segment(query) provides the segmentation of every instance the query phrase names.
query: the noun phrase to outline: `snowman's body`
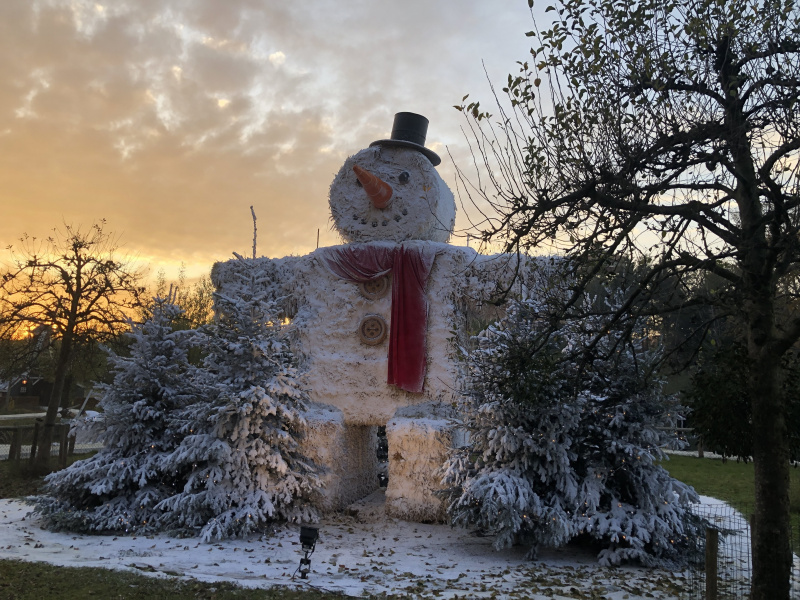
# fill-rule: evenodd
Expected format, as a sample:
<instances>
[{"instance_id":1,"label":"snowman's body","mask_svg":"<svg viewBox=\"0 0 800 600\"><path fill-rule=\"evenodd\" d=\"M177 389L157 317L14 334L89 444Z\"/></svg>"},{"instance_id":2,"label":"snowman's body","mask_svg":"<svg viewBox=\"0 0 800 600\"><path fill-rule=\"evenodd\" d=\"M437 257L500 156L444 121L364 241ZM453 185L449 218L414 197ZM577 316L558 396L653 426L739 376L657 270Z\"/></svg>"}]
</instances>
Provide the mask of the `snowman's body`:
<instances>
[{"instance_id":1,"label":"snowman's body","mask_svg":"<svg viewBox=\"0 0 800 600\"><path fill-rule=\"evenodd\" d=\"M428 305L426 374L422 393L412 393L387 383L387 339L375 345L365 344L358 335L359 324L368 315L378 315L390 326L392 290L390 286L381 298L365 297L360 285L335 276L325 265L324 254L341 247L322 248L306 256L275 259L254 259L269 275L271 296L282 299L283 316L291 319L292 344L302 364L303 382L313 401L338 408L344 415L346 422L355 425L385 425L399 407L430 402L451 403L459 384L458 345L465 342L456 338L457 332L465 332L467 316L465 306L470 298L487 297L497 284L490 273L503 265L495 258L483 256L468 248L433 242L409 241L406 246L427 245L437 252L426 292ZM238 260L216 266L214 279L218 286L224 287L228 269L236 269ZM386 245L386 242L371 242L366 245ZM389 274L388 285L393 285Z\"/></svg>"},{"instance_id":2,"label":"snowman's body","mask_svg":"<svg viewBox=\"0 0 800 600\"><path fill-rule=\"evenodd\" d=\"M375 145L349 157L331 185L330 203L334 224L348 245L318 249L307 256L254 260L261 265L272 296L281 300L285 317L292 320L292 342L314 410L309 418L310 433L305 446L310 456L329 470L323 508L340 508L368 494L378 486L375 426L386 425L389 442L389 483L386 507L393 516L414 520L433 520L443 517L442 503L433 495L441 476L436 472L454 439L452 424L448 420L453 399L460 387L458 348L466 334L468 306L490 295L510 270L502 259L483 256L468 248L448 245L455 218L454 197L426 155L412 147ZM406 252L433 257L423 290L427 313L424 319L424 377L421 391L408 391L387 382L387 349L392 337L384 335L391 328L394 273L379 276L366 284L344 278L330 265L353 247L365 252L392 252L402 247ZM355 164L391 186L391 198L377 206L367 198L366 189L352 169ZM212 275L217 287L223 289L238 261L217 264ZM350 266L357 271L362 267L357 262Z\"/></svg>"}]
</instances>

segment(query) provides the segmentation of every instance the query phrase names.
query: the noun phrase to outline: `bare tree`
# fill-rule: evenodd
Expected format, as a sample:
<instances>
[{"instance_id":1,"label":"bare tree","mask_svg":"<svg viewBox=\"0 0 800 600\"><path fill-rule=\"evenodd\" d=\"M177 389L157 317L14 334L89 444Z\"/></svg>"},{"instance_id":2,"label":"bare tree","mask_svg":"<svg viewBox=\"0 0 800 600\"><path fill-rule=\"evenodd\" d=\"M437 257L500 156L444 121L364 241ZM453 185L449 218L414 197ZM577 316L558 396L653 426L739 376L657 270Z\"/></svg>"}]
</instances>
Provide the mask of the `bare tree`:
<instances>
[{"instance_id":1,"label":"bare tree","mask_svg":"<svg viewBox=\"0 0 800 600\"><path fill-rule=\"evenodd\" d=\"M582 282L559 316L580 318L576 303L586 283L624 259L641 266L639 280L631 286L621 309L607 315L610 324L648 314L658 318L695 307L708 307L681 342L699 343L718 319L736 319L747 339L747 393L751 402L756 493L753 589L754 600L788 599L790 570L789 451L785 397L779 393L781 358L800 340L800 307L797 282L800 253L800 11L792 0L673 1L554 0L553 20L545 29L528 32L535 45L517 76L509 76L504 91L512 107L498 102L498 118L490 117L475 101L458 106L467 117L479 178L462 176L461 183L485 216L480 225L485 241L502 241L508 251L559 251L583 266L575 272ZM710 274L722 283L710 290L696 284Z\"/></svg>"},{"instance_id":2,"label":"bare tree","mask_svg":"<svg viewBox=\"0 0 800 600\"><path fill-rule=\"evenodd\" d=\"M69 225L56 229L51 237L41 240L25 235L17 247L10 247L12 262L2 275L0 286L0 336L7 339L24 337L38 328L45 327L58 342L53 389L48 405L38 457L42 462L48 461L53 431L60 404L68 399L65 386L76 347L83 344L108 341L128 327L130 314L140 304L142 272L118 256L117 239L104 231L105 221L100 221L86 230Z\"/></svg>"},{"instance_id":3,"label":"bare tree","mask_svg":"<svg viewBox=\"0 0 800 600\"><path fill-rule=\"evenodd\" d=\"M213 319L214 293L215 289L208 274L190 284L187 281L185 265L182 263L179 270L177 281L168 283L163 269L157 273L155 289L146 295L155 298L163 298L172 297L175 304L180 307L182 312L174 326L180 329L189 328L194 329L210 323ZM152 301L142 307L141 321L151 317Z\"/></svg>"}]
</instances>

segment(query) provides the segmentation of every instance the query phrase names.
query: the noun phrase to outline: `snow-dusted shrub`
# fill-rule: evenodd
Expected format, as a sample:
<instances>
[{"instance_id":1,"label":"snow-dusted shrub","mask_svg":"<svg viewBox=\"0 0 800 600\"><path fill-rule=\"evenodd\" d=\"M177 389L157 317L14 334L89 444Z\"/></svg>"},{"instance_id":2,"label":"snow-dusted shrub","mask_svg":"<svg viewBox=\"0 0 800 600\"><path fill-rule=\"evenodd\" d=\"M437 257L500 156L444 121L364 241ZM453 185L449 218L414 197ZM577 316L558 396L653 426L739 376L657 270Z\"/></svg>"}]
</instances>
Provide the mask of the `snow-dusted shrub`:
<instances>
[{"instance_id":1,"label":"snow-dusted shrub","mask_svg":"<svg viewBox=\"0 0 800 600\"><path fill-rule=\"evenodd\" d=\"M113 382L95 386L101 393L102 416L86 420L83 425L93 437L105 445L96 455L47 476L44 495L37 497L36 509L51 528L78 531L132 531L153 529L158 503L175 494L184 484L184 474L173 467L170 458L182 436L175 418L176 412L199 400L197 387L193 385L195 370L188 364L187 353L191 343L199 343L198 334L192 331L173 331L173 325L180 317L182 311L167 299L155 298L149 319L140 325L133 325L131 333L130 357L121 356L111 351L108 358L114 375Z\"/></svg>"},{"instance_id":2,"label":"snow-dusted shrub","mask_svg":"<svg viewBox=\"0 0 800 600\"><path fill-rule=\"evenodd\" d=\"M258 270L249 262L241 259L240 268L233 275L237 279L226 286L226 294L215 295L216 321L209 329L204 368L198 372L199 383L210 400L186 407L175 417L181 421L180 442L169 461L184 473L185 482L180 492L162 500L156 507L160 512L159 521L162 528L199 529L204 540L244 535L274 520L304 521L317 519L317 513L312 504L321 485L314 464L302 454L299 443L305 433L305 394L300 386L275 303L267 297Z\"/></svg>"},{"instance_id":3,"label":"snow-dusted shrub","mask_svg":"<svg viewBox=\"0 0 800 600\"><path fill-rule=\"evenodd\" d=\"M646 338L642 332L629 338L613 328L607 333L600 317L565 322L544 338L543 309L535 300L513 301L505 318L478 336L479 347L468 355L469 376L462 404L464 424L470 435L469 445L454 452L447 464L444 483L448 485L449 511L454 524L476 525L496 534L495 546L499 548L518 542L531 546L531 558L541 546L558 547L579 536L593 538L604 547L598 556L603 565L635 560L649 565L657 559L677 559L687 537L694 535L695 526L686 506L697 497L691 488L671 478L658 462L666 458L662 449L677 442L670 432L658 428L674 425L676 402L661 392L662 383L647 373L654 357L643 348Z\"/></svg>"},{"instance_id":4,"label":"snow-dusted shrub","mask_svg":"<svg viewBox=\"0 0 800 600\"><path fill-rule=\"evenodd\" d=\"M110 354L115 380L105 388L101 403L105 417L100 425L104 448L94 456L47 477L45 494L37 499L37 509L50 527L81 531L170 531L200 535L204 541L247 534L277 520L315 520L316 512L311 504L321 485L314 464L301 453L299 443L305 433L304 398L274 303L266 299L257 271L245 260L227 289L230 295L216 295L216 322L200 332L172 331L180 310L168 301L157 301L151 317L142 326L134 326L130 359ZM192 367L186 358L190 340L201 344L206 356L202 368Z\"/></svg>"}]
</instances>

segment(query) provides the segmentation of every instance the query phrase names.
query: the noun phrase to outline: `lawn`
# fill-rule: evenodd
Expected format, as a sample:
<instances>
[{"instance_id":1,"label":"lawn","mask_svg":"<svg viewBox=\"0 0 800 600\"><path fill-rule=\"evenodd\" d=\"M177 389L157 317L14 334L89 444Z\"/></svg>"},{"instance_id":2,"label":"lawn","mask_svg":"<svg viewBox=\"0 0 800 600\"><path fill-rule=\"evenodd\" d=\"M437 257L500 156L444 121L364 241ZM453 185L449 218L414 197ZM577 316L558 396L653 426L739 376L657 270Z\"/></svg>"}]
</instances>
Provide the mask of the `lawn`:
<instances>
[{"instance_id":1,"label":"lawn","mask_svg":"<svg viewBox=\"0 0 800 600\"><path fill-rule=\"evenodd\" d=\"M673 477L693 486L698 493L726 501L749 518L752 514L755 505L754 494L754 474L752 462L744 463L733 460L701 459L694 457L673 455L663 465ZM795 552L800 548L800 468L795 467L790 470L792 526Z\"/></svg>"},{"instance_id":2,"label":"lawn","mask_svg":"<svg viewBox=\"0 0 800 600\"><path fill-rule=\"evenodd\" d=\"M206 583L193 580L156 578L132 573L95 568L73 568L57 567L44 563L36 563L6 560L0 560L0 598L7 600L84 600L88 598L130 600L174 600L191 599L226 600L230 599L245 600L311 600L341 598L335 594L327 594L308 589L293 591L282 588L271 590L242 588L227 582Z\"/></svg>"},{"instance_id":3,"label":"lawn","mask_svg":"<svg viewBox=\"0 0 800 600\"><path fill-rule=\"evenodd\" d=\"M41 466L37 463L31 463L27 457L19 461L0 460L0 498L20 498L36 494L42 485L44 475L58 467ZM76 454L67 457L67 465L92 456L93 452L89 453ZM58 456L51 456L51 464L55 464Z\"/></svg>"}]
</instances>

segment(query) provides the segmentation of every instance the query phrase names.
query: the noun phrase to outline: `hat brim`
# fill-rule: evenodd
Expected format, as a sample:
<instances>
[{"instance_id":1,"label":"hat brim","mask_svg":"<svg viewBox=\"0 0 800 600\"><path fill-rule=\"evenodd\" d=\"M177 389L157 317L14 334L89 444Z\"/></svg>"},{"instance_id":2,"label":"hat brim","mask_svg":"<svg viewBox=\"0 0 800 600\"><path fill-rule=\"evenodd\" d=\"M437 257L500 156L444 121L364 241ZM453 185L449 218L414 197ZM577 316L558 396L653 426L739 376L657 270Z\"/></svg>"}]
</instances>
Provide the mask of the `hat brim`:
<instances>
[{"instance_id":1,"label":"hat brim","mask_svg":"<svg viewBox=\"0 0 800 600\"><path fill-rule=\"evenodd\" d=\"M441 162L441 158L434 152L416 143L400 140L384 139L386 140L380 140L373 142L369 145L371 147L380 145L383 146L395 146L404 147L416 150L424 154L431 162L434 166L438 166Z\"/></svg>"}]
</instances>

